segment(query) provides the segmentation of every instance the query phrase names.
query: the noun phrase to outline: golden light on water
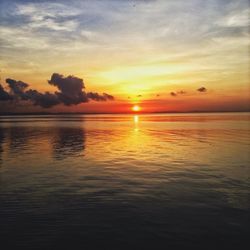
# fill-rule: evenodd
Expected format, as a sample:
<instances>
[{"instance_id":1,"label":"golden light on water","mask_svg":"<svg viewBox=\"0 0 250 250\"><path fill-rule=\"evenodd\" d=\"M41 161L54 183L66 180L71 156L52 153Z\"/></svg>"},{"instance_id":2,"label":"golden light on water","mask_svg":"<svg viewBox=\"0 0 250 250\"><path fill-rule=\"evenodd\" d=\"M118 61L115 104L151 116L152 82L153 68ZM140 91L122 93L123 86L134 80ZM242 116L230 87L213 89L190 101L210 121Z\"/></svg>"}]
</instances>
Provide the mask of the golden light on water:
<instances>
[{"instance_id":1,"label":"golden light on water","mask_svg":"<svg viewBox=\"0 0 250 250\"><path fill-rule=\"evenodd\" d=\"M139 121L139 117L140 116L136 115L132 118L134 118L134 130L137 131L139 130L138 125Z\"/></svg>"},{"instance_id":2,"label":"golden light on water","mask_svg":"<svg viewBox=\"0 0 250 250\"><path fill-rule=\"evenodd\" d=\"M134 118L134 122L136 125L139 121L139 119L138 115L135 115Z\"/></svg>"}]
</instances>

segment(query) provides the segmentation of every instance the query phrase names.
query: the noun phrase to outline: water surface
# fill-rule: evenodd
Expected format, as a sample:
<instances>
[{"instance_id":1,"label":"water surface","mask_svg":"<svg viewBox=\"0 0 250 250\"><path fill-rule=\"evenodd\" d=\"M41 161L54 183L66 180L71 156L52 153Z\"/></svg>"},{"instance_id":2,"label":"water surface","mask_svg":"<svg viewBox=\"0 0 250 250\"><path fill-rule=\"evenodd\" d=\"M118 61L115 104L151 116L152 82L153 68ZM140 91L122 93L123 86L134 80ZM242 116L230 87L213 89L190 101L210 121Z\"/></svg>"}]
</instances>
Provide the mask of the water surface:
<instances>
[{"instance_id":1,"label":"water surface","mask_svg":"<svg viewBox=\"0 0 250 250\"><path fill-rule=\"evenodd\" d=\"M0 116L0 232L2 245L7 249L194 249L243 249L248 239L249 202L250 134L250 113L218 113L214 114L108 115L65 115L31 116Z\"/></svg>"}]
</instances>

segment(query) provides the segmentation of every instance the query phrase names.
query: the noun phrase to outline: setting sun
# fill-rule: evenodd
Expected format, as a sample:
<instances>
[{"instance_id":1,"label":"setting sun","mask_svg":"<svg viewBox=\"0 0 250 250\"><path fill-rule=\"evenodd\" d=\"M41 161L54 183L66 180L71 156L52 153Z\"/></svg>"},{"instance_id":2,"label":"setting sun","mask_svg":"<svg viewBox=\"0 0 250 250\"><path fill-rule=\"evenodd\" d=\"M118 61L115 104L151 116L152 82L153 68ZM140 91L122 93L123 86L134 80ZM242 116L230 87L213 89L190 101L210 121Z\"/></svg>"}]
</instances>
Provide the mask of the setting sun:
<instances>
[{"instance_id":1,"label":"setting sun","mask_svg":"<svg viewBox=\"0 0 250 250\"><path fill-rule=\"evenodd\" d=\"M132 107L132 111L137 112L141 110L141 107L137 105L135 105Z\"/></svg>"},{"instance_id":2,"label":"setting sun","mask_svg":"<svg viewBox=\"0 0 250 250\"><path fill-rule=\"evenodd\" d=\"M127 250L131 245L135 249L214 249L244 249L249 239L249 229L246 218L249 214L249 180L245 174L250 172L249 142L250 130L250 0L31 0L0 0L0 106L0 208L1 236L0 249L30 249L69 249L92 249Z\"/></svg>"}]
</instances>

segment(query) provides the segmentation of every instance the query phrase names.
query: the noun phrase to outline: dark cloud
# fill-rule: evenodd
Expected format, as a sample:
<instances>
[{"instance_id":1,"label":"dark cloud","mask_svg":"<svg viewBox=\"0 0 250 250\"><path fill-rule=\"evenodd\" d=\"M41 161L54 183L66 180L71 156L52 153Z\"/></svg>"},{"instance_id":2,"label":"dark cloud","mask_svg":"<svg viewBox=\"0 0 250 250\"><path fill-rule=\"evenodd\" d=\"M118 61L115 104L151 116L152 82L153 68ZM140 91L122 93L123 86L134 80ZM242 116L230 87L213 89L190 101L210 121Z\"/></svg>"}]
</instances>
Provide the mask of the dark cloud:
<instances>
[{"instance_id":1,"label":"dark cloud","mask_svg":"<svg viewBox=\"0 0 250 250\"><path fill-rule=\"evenodd\" d=\"M37 105L45 108L49 108L60 103L60 101L57 95L47 92L44 93L44 94L32 89L26 92L26 97L27 95L28 99L32 101L34 105Z\"/></svg>"},{"instance_id":2,"label":"dark cloud","mask_svg":"<svg viewBox=\"0 0 250 250\"><path fill-rule=\"evenodd\" d=\"M207 92L207 89L205 87L201 87L196 90L199 92Z\"/></svg>"},{"instance_id":3,"label":"dark cloud","mask_svg":"<svg viewBox=\"0 0 250 250\"><path fill-rule=\"evenodd\" d=\"M101 94L94 92L89 92L87 93L83 90L85 87L83 80L83 79L73 76L63 77L65 76L55 73L54 73L49 81L48 80L49 84L56 86L60 92L55 92L59 99L62 103L68 106L71 105L75 105L81 103L88 102L90 98L91 99L97 101L101 101L114 100L114 97L106 93Z\"/></svg>"},{"instance_id":4,"label":"dark cloud","mask_svg":"<svg viewBox=\"0 0 250 250\"><path fill-rule=\"evenodd\" d=\"M32 101L33 105L37 105L45 108L49 108L58 104L63 104L68 106L75 105L88 102L90 100L101 101L105 101L114 100L114 96L104 93L102 95L95 92L84 92L85 87L83 79L73 76L69 76L65 77L57 73L53 73L50 80L47 82L52 85L57 87L58 90L53 93L47 92L41 93L36 90L30 89L27 90L29 84L11 79L9 78L5 80L8 85L11 93L6 92L0 84L0 100L3 101L15 99L16 100L27 100Z\"/></svg>"},{"instance_id":5,"label":"dark cloud","mask_svg":"<svg viewBox=\"0 0 250 250\"><path fill-rule=\"evenodd\" d=\"M105 97L97 93L93 92L88 92L87 94L87 98L92 99L96 101L106 101Z\"/></svg>"},{"instance_id":6,"label":"dark cloud","mask_svg":"<svg viewBox=\"0 0 250 250\"><path fill-rule=\"evenodd\" d=\"M13 99L11 95L7 92L6 92L1 84L0 85L0 101L4 101L11 100Z\"/></svg>"},{"instance_id":7,"label":"dark cloud","mask_svg":"<svg viewBox=\"0 0 250 250\"><path fill-rule=\"evenodd\" d=\"M29 86L30 85L21 81L17 81L9 78L7 80L6 78L6 83L7 83L10 89L11 94L15 95L16 96L21 97L23 99L27 99L25 93L25 91Z\"/></svg>"},{"instance_id":8,"label":"dark cloud","mask_svg":"<svg viewBox=\"0 0 250 250\"><path fill-rule=\"evenodd\" d=\"M55 74L52 74L51 78L48 82L48 83L57 87L59 91L55 93L58 97L61 102L67 106L74 105L85 102L88 102L88 98L86 94L83 90L85 88L83 80L77 77L71 75L66 77L57 73L53 73Z\"/></svg>"},{"instance_id":9,"label":"dark cloud","mask_svg":"<svg viewBox=\"0 0 250 250\"><path fill-rule=\"evenodd\" d=\"M179 95L183 95L187 93L186 91L182 90L174 92L170 92L170 95L174 97L178 96Z\"/></svg>"},{"instance_id":10,"label":"dark cloud","mask_svg":"<svg viewBox=\"0 0 250 250\"><path fill-rule=\"evenodd\" d=\"M95 92L88 92L86 95L88 99L91 99L97 101L103 101L114 100L114 97L113 96L106 93L104 93L101 95Z\"/></svg>"},{"instance_id":11,"label":"dark cloud","mask_svg":"<svg viewBox=\"0 0 250 250\"><path fill-rule=\"evenodd\" d=\"M140 94L136 96L139 98L143 96Z\"/></svg>"},{"instance_id":12,"label":"dark cloud","mask_svg":"<svg viewBox=\"0 0 250 250\"><path fill-rule=\"evenodd\" d=\"M170 92L170 95L174 97L178 96L176 95L178 94L174 92Z\"/></svg>"},{"instance_id":13,"label":"dark cloud","mask_svg":"<svg viewBox=\"0 0 250 250\"><path fill-rule=\"evenodd\" d=\"M104 96L106 100L112 100L110 101L115 100L114 96L110 95L106 93L103 93L103 97Z\"/></svg>"}]
</instances>

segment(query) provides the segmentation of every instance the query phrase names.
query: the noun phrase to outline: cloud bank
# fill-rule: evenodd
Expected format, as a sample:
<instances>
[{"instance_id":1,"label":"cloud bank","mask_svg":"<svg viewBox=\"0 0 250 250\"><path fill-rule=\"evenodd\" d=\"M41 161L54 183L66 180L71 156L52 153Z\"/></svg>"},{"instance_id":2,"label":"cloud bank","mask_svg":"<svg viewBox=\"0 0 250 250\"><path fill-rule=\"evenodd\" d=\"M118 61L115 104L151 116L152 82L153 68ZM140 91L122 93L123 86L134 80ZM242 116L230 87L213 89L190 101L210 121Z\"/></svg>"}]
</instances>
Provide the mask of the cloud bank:
<instances>
[{"instance_id":1,"label":"cloud bank","mask_svg":"<svg viewBox=\"0 0 250 250\"><path fill-rule=\"evenodd\" d=\"M48 92L42 93L38 91L33 89L29 89L29 84L21 81L17 81L13 79L7 78L6 82L9 88L9 93L4 89L2 85L0 85L0 101L20 100L24 100L31 101L33 105L38 106L45 108L49 108L59 104L63 104L67 106L76 105L81 103L85 103L91 100L98 101L110 101L115 99L112 95L105 93L101 94L94 92L84 92L85 87L83 79L70 75L66 77L62 75L57 73L53 73L50 80L48 80L48 84L55 86L59 90L52 93Z\"/></svg>"}]
</instances>

